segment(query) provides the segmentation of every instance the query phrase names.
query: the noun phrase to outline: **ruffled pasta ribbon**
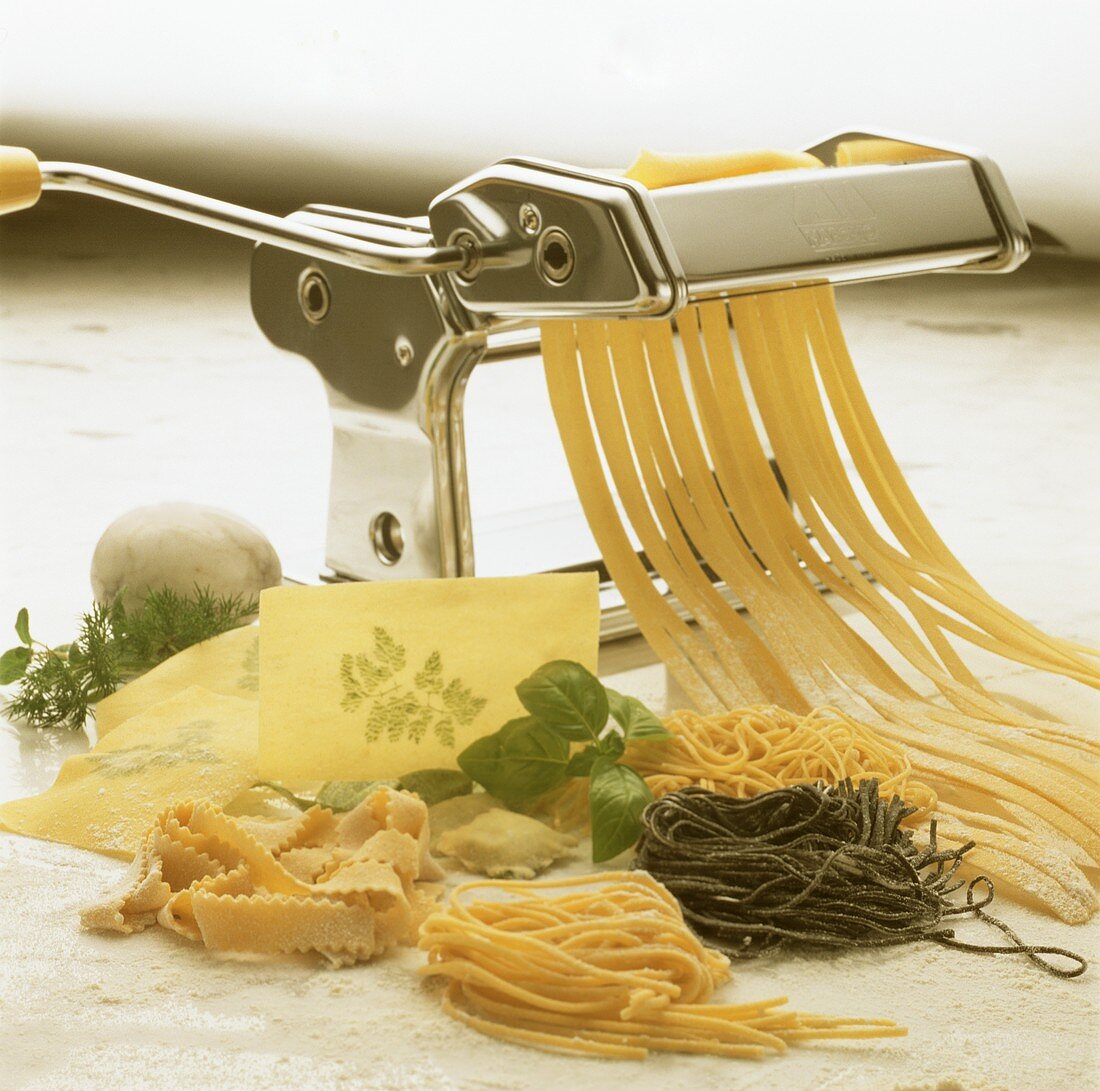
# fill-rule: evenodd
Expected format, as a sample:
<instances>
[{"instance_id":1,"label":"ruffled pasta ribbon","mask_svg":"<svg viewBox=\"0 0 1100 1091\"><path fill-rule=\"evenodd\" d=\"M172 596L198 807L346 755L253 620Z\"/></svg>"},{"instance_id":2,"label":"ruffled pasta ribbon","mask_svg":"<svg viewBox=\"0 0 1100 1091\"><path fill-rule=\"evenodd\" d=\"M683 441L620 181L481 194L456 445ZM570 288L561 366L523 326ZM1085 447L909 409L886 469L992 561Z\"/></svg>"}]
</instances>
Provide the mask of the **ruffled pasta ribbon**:
<instances>
[{"instance_id":1,"label":"ruffled pasta ribbon","mask_svg":"<svg viewBox=\"0 0 1100 1091\"><path fill-rule=\"evenodd\" d=\"M415 943L418 927L433 905L440 889L430 882L443 876L428 852L427 808L416 796L382 788L342 817L319 805L283 821L231 816L209 801L186 802L166 809L148 831L121 890L101 903L83 910L81 921L84 928L132 933L155 923L219 951L271 955L315 951L337 966L369 959L395 945Z\"/></svg>"}]
</instances>

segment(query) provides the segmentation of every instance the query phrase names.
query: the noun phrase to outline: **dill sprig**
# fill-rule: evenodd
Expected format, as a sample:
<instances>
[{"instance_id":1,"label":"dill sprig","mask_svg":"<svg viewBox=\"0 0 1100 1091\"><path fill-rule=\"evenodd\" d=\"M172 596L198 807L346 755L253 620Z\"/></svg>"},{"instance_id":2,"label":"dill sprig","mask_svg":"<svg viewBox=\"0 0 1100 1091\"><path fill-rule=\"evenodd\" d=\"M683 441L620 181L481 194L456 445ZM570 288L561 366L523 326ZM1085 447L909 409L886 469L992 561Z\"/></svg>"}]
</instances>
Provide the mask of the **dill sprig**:
<instances>
[{"instance_id":1,"label":"dill sprig","mask_svg":"<svg viewBox=\"0 0 1100 1091\"><path fill-rule=\"evenodd\" d=\"M119 597L109 604L95 604L81 619L78 634L72 643L51 647L31 637L28 610L21 609L14 625L21 644L0 655L0 684L20 683L18 693L5 706L6 713L14 720L36 728L63 727L79 731L85 725L95 703L179 651L247 622L258 611L258 600L240 595L216 596L208 589L196 587L192 594L183 594L167 588L150 591L139 607L128 609Z\"/></svg>"}]
</instances>

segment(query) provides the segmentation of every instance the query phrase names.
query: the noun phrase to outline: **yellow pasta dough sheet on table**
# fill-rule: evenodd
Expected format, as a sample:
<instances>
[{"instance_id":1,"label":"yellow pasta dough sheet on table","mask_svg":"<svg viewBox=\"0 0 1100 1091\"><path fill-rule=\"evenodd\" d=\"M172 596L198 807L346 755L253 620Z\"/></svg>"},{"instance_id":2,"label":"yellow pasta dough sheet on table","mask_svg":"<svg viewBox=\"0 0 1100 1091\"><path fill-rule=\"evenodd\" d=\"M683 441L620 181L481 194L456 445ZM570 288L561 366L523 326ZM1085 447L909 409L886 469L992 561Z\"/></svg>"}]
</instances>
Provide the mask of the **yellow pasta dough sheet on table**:
<instances>
[{"instance_id":1,"label":"yellow pasta dough sheet on table","mask_svg":"<svg viewBox=\"0 0 1100 1091\"><path fill-rule=\"evenodd\" d=\"M517 683L547 661L568 658L596 671L599 630L598 580L595 572L496 578L442 579L273 588L261 593L260 652L260 775L265 779L286 780L391 778L418 768L456 768L458 754L471 742L525 713L514 691Z\"/></svg>"},{"instance_id":2,"label":"yellow pasta dough sheet on table","mask_svg":"<svg viewBox=\"0 0 1100 1091\"><path fill-rule=\"evenodd\" d=\"M100 701L96 707L96 727L100 739L133 716L193 685L198 685L216 694L258 701L258 628L254 625L233 629L185 649Z\"/></svg>"},{"instance_id":3,"label":"yellow pasta dough sheet on table","mask_svg":"<svg viewBox=\"0 0 1100 1091\"><path fill-rule=\"evenodd\" d=\"M14 832L127 858L134 856L143 835L167 802L201 795L216 804L225 804L255 781L258 723L258 703L212 693L199 687L191 687L127 720L88 752L66 759L53 786L36 796L0 804L0 826Z\"/></svg>"}]
</instances>

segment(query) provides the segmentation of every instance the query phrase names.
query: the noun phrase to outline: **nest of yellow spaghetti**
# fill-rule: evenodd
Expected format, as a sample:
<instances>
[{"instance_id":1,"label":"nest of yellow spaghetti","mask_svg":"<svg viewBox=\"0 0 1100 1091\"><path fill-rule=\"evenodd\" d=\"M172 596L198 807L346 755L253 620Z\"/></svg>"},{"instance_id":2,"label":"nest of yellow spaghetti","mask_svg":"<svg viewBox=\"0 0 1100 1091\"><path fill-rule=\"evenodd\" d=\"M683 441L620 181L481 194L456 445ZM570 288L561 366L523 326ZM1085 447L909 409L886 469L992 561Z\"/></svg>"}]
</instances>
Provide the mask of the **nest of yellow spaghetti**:
<instances>
[{"instance_id":1,"label":"nest of yellow spaghetti","mask_svg":"<svg viewBox=\"0 0 1100 1091\"><path fill-rule=\"evenodd\" d=\"M730 979L729 962L721 953L704 946L686 925L677 902L661 884L643 872L612 872L600 876L538 882L471 882L454 890L446 907L430 916L421 927L419 946L429 955L422 974L448 979L442 1005L450 1016L490 1036L551 1051L626 1059L644 1059L650 1050L754 1058L785 1052L789 1044L805 1039L901 1036L907 1032L890 1021L828 1017L786 1010L784 997L739 1004L710 1004L716 989Z\"/></svg>"},{"instance_id":2,"label":"nest of yellow spaghetti","mask_svg":"<svg viewBox=\"0 0 1100 1091\"><path fill-rule=\"evenodd\" d=\"M817 708L803 716L769 704L731 710L719 715L704 716L690 711L677 712L664 723L675 737L668 742L638 743L629 746L625 760L643 776L656 798L692 785L728 796L743 799L792 785L821 782L835 786L849 780L855 785L875 778L884 797L899 796L918 809L909 820L915 823L936 807L936 793L913 777L909 759L903 750L839 710L831 707Z\"/></svg>"}]
</instances>

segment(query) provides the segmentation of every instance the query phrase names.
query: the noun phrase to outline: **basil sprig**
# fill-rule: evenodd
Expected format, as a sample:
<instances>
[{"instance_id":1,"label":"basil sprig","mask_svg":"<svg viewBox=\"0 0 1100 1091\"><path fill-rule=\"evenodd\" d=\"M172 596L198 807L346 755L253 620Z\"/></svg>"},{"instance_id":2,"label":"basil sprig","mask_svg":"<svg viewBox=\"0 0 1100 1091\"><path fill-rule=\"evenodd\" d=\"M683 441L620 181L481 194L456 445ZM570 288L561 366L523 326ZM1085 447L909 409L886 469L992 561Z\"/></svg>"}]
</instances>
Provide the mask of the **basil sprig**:
<instances>
[{"instance_id":1,"label":"basil sprig","mask_svg":"<svg viewBox=\"0 0 1100 1091\"><path fill-rule=\"evenodd\" d=\"M509 721L498 732L475 741L458 756L459 767L491 794L513 806L524 806L575 777L588 777L594 862L609 860L634 845L640 833L640 815L653 796L641 775L620 760L629 741L666 739L672 737L657 717L638 700L606 687L580 663L558 659L542 666L515 688L528 716ZM586 744L574 752L572 744Z\"/></svg>"}]
</instances>

